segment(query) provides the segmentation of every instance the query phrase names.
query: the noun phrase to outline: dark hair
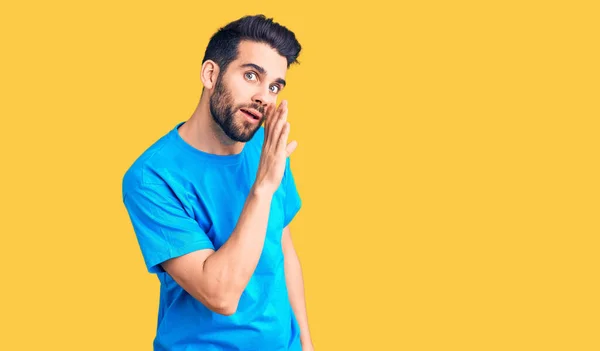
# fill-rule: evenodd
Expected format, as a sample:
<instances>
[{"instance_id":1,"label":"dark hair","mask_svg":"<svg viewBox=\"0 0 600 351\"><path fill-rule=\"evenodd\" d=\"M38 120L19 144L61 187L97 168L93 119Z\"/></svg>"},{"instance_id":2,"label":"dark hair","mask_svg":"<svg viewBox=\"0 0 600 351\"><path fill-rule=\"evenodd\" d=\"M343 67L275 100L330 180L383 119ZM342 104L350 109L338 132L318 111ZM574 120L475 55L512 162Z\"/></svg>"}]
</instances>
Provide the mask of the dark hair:
<instances>
[{"instance_id":1,"label":"dark hair","mask_svg":"<svg viewBox=\"0 0 600 351\"><path fill-rule=\"evenodd\" d=\"M239 43L244 40L248 40L267 44L287 59L287 67L294 63L300 63L297 59L301 50L301 46L297 40L294 33L285 27L273 21L273 18L266 18L263 14L251 16L245 16L222 27L212 36L207 46L202 63L209 59L215 61L219 66L222 72L226 71L229 64L237 58Z\"/></svg>"}]
</instances>

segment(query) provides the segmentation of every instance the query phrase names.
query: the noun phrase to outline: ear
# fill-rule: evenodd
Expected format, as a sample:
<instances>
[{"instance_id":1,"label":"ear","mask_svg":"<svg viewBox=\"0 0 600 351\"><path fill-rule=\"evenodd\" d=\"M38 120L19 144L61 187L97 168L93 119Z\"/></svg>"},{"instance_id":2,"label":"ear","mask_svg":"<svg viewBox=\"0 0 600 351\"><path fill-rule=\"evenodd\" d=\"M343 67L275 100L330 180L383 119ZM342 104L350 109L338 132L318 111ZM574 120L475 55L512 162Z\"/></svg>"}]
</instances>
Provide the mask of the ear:
<instances>
[{"instance_id":1,"label":"ear","mask_svg":"<svg viewBox=\"0 0 600 351\"><path fill-rule=\"evenodd\" d=\"M210 89L214 87L216 80L219 74L219 66L213 60L208 60L203 63L201 71L201 79L203 84L205 88Z\"/></svg>"}]
</instances>

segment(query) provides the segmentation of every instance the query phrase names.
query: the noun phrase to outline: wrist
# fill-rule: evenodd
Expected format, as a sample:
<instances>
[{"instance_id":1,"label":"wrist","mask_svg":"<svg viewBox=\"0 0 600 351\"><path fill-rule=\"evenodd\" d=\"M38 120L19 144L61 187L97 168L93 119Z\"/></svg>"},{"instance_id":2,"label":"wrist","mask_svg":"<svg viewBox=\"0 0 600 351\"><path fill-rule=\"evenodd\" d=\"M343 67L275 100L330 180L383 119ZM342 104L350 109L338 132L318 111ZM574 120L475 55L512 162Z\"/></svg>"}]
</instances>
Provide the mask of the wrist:
<instances>
[{"instance_id":1,"label":"wrist","mask_svg":"<svg viewBox=\"0 0 600 351\"><path fill-rule=\"evenodd\" d=\"M255 197L261 198L265 198L272 197L274 193L269 187L261 184L255 183L250 190L250 194Z\"/></svg>"}]
</instances>

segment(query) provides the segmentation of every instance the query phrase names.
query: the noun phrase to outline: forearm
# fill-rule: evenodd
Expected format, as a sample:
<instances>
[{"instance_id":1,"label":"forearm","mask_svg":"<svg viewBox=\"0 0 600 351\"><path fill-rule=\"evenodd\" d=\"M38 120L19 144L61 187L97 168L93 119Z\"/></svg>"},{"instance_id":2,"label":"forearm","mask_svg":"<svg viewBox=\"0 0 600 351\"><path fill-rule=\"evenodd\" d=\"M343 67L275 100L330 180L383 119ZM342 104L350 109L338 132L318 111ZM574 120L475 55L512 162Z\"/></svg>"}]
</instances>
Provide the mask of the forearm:
<instances>
[{"instance_id":1,"label":"forearm","mask_svg":"<svg viewBox=\"0 0 600 351\"><path fill-rule=\"evenodd\" d=\"M273 194L253 187L247 199L235 228L227 241L216 251L205 260L203 267L203 275L209 279L205 279L214 290L213 294L218 296L224 304L235 310L238 300L250 279L259 261L264 244L270 210Z\"/></svg>"},{"instance_id":2,"label":"forearm","mask_svg":"<svg viewBox=\"0 0 600 351\"><path fill-rule=\"evenodd\" d=\"M292 246L286 253L284 266L289 299L300 328L300 335L302 344L304 348L312 347L312 343L308 323L303 275L299 259L295 251Z\"/></svg>"}]
</instances>

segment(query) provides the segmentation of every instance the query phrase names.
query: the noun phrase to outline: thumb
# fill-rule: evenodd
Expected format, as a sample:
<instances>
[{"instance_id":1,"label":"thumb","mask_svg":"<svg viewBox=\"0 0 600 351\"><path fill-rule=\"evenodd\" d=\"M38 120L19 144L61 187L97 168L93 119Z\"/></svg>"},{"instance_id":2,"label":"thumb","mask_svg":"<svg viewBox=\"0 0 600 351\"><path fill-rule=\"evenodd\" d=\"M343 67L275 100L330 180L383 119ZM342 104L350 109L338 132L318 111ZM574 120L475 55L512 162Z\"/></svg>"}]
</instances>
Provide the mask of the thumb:
<instances>
[{"instance_id":1,"label":"thumb","mask_svg":"<svg viewBox=\"0 0 600 351\"><path fill-rule=\"evenodd\" d=\"M292 141L286 146L286 157L289 157L296 148L298 144L296 140Z\"/></svg>"}]
</instances>

